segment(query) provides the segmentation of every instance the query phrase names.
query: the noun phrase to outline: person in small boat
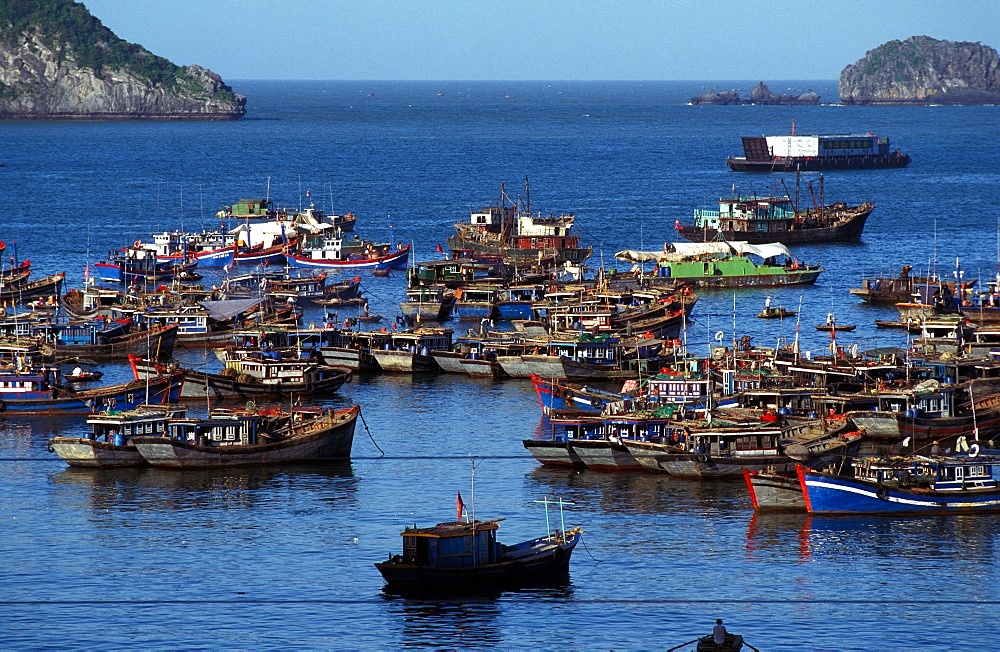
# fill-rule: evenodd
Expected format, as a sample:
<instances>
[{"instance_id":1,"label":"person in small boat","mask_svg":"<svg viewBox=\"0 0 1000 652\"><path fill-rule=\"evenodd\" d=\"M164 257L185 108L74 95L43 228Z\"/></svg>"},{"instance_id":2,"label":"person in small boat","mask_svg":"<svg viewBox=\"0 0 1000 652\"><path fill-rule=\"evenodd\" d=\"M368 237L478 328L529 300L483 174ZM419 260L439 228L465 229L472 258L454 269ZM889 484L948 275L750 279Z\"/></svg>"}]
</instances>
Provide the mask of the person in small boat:
<instances>
[{"instance_id":1,"label":"person in small boat","mask_svg":"<svg viewBox=\"0 0 1000 652\"><path fill-rule=\"evenodd\" d=\"M826 321L826 325L829 326L833 326L835 323L835 318L833 312L829 313L828 314Z\"/></svg>"},{"instance_id":2,"label":"person in small boat","mask_svg":"<svg viewBox=\"0 0 1000 652\"><path fill-rule=\"evenodd\" d=\"M717 645L721 645L725 643L727 631L724 625L722 619L717 619L713 631L713 642Z\"/></svg>"},{"instance_id":3,"label":"person in small boat","mask_svg":"<svg viewBox=\"0 0 1000 652\"><path fill-rule=\"evenodd\" d=\"M766 313L770 312L771 306L771 298L770 296L766 296L764 304L764 312Z\"/></svg>"}]
</instances>

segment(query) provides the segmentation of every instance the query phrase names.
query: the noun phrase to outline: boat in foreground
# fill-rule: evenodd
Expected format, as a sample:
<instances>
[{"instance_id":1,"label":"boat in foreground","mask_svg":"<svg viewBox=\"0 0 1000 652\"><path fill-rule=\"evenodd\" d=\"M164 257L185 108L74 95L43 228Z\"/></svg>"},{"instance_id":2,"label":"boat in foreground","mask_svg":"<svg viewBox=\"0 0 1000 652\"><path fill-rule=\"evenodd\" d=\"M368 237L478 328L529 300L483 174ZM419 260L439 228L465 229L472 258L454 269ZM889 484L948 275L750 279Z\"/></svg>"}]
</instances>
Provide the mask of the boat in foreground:
<instances>
[{"instance_id":1,"label":"boat in foreground","mask_svg":"<svg viewBox=\"0 0 1000 652\"><path fill-rule=\"evenodd\" d=\"M356 421L360 413L360 405L336 411L310 407L294 408L291 413L279 410L243 411L216 410L206 419L175 419L170 422L167 436L145 436L133 438L133 442L143 458L153 466L180 469L287 463L302 463L349 459Z\"/></svg>"},{"instance_id":2,"label":"boat in foreground","mask_svg":"<svg viewBox=\"0 0 1000 652\"><path fill-rule=\"evenodd\" d=\"M966 513L1000 511L1000 488L993 476L994 459L962 456L949 458L913 456L904 458L857 460L840 475L814 471L800 465L796 467L807 511L816 514L887 514Z\"/></svg>"},{"instance_id":3,"label":"boat in foreground","mask_svg":"<svg viewBox=\"0 0 1000 652\"><path fill-rule=\"evenodd\" d=\"M141 405L132 410L124 411L111 410L99 413L86 420L92 431L83 437L58 436L50 440L49 448L72 466L95 468L114 468L148 466L131 441L132 437L145 434L164 434L170 419L184 416L187 408L150 405Z\"/></svg>"},{"instance_id":4,"label":"boat in foreground","mask_svg":"<svg viewBox=\"0 0 1000 652\"><path fill-rule=\"evenodd\" d=\"M448 590L488 590L526 586L560 585L567 582L571 555L583 532L580 528L556 530L545 536L508 546L497 542L496 535L500 519L445 522L428 528L407 527L403 532L403 552L375 565L387 582L386 591L401 592ZM458 502L460 515L463 507L459 494Z\"/></svg>"}]
</instances>

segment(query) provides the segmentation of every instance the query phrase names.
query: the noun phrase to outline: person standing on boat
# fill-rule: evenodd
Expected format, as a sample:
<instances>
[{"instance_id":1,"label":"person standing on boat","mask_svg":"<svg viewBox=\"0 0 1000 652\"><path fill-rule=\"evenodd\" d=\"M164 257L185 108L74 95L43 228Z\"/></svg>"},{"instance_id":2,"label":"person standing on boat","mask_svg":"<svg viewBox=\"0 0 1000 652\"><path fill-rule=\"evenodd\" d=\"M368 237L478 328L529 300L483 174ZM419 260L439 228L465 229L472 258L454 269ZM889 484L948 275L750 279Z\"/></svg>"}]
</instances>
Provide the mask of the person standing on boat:
<instances>
[{"instance_id":1,"label":"person standing on boat","mask_svg":"<svg viewBox=\"0 0 1000 652\"><path fill-rule=\"evenodd\" d=\"M771 307L771 296L766 296L765 299L764 307L765 313L769 312Z\"/></svg>"},{"instance_id":2,"label":"person standing on boat","mask_svg":"<svg viewBox=\"0 0 1000 652\"><path fill-rule=\"evenodd\" d=\"M722 619L717 619L716 624L713 629L713 642L717 645L721 645L725 643L727 631L724 625Z\"/></svg>"}]
</instances>

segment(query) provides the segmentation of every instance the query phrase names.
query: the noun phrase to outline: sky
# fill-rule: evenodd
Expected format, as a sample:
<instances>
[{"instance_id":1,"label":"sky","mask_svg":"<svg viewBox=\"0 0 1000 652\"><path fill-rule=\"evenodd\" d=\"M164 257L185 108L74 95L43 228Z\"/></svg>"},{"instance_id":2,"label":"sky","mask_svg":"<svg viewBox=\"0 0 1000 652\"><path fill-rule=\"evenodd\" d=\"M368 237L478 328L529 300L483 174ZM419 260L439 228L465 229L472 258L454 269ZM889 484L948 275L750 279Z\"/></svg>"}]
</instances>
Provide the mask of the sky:
<instances>
[{"instance_id":1,"label":"sky","mask_svg":"<svg viewBox=\"0 0 1000 652\"><path fill-rule=\"evenodd\" d=\"M227 79L422 80L836 80L841 70L884 42L922 35L944 40L977 42L1000 49L1000 0L297 0L82 0L89 10L116 34L180 65L199 64Z\"/></svg>"}]
</instances>

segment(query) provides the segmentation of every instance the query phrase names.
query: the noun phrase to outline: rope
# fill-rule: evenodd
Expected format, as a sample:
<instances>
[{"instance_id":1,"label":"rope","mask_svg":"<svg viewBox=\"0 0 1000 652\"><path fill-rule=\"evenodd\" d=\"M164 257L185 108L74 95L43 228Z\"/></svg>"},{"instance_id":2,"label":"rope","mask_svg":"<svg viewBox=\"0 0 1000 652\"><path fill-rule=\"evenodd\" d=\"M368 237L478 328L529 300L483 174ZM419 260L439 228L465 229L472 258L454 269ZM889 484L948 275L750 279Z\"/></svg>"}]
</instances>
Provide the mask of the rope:
<instances>
[{"instance_id":1,"label":"rope","mask_svg":"<svg viewBox=\"0 0 1000 652\"><path fill-rule=\"evenodd\" d=\"M588 555L598 564L603 563L603 560L599 560L593 556L586 543L585 538L581 535L580 539L583 544L584 549L587 551Z\"/></svg>"},{"instance_id":2,"label":"rope","mask_svg":"<svg viewBox=\"0 0 1000 652\"><path fill-rule=\"evenodd\" d=\"M380 452L381 456L385 455L384 451L382 450L374 439L366 422L364 418L363 413L359 409L359 415L361 419L365 429L374 445Z\"/></svg>"}]
</instances>

